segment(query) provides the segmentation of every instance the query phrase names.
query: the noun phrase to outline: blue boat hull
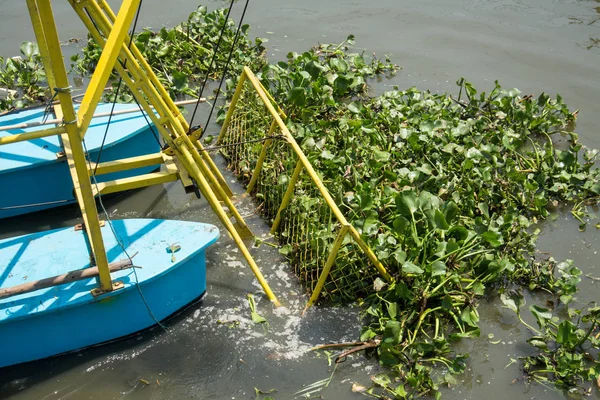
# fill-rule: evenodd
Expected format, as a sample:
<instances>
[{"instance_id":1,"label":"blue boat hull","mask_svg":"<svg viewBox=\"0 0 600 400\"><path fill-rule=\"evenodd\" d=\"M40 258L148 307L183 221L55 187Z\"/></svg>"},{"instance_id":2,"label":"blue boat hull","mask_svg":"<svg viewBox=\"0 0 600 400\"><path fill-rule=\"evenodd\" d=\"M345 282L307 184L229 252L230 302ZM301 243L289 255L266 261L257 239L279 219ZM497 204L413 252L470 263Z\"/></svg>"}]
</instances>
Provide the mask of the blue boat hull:
<instances>
[{"instance_id":1,"label":"blue boat hull","mask_svg":"<svg viewBox=\"0 0 600 400\"><path fill-rule=\"evenodd\" d=\"M124 288L95 298L89 293L92 288L97 287L96 279L90 279L0 300L0 367L31 361L98 344L126 336L154 325L192 302L206 292L206 264L205 249L218 239L218 229L212 225L178 221L148 220L114 220L117 235L123 239L128 252L140 251L133 259L134 264L143 267L136 270L138 277L129 269L113 273L113 279L123 282ZM85 249L73 255L69 248L83 243L82 234L69 228L19 237L0 241L0 265L8 264L4 271L0 266L0 287L9 287L13 283L51 275L56 265L42 265L45 261L68 259L70 264L55 271L63 273L86 261L72 262L71 257L88 257ZM21 250L35 252L46 244L48 240L61 242L75 240L66 249L47 256L28 256ZM121 259L125 256L109 229L105 227L103 231L110 260ZM166 248L174 236L180 241L181 250L175 253L175 262ZM34 259L40 257L45 258L40 262Z\"/></svg>"},{"instance_id":2,"label":"blue boat hull","mask_svg":"<svg viewBox=\"0 0 600 400\"><path fill-rule=\"evenodd\" d=\"M56 152L61 150L57 136L27 142L17 143L0 147L0 219L35 212L76 202L67 161L56 159ZM160 151L160 147L142 114L138 113L117 115L111 120L110 133L102 145L108 117L94 118L85 139L90 160L96 163L102 147L101 162L155 153ZM97 176L97 181L101 182L148 173L157 169L156 165L121 172ZM13 120L17 123L35 121L43 117L41 111L29 111L10 116L5 116L0 119L0 125L10 124ZM110 111L112 104L104 104L98 107L100 112ZM0 133L5 134L22 133L21 129ZM131 105L117 105L117 109L133 108Z\"/></svg>"}]
</instances>

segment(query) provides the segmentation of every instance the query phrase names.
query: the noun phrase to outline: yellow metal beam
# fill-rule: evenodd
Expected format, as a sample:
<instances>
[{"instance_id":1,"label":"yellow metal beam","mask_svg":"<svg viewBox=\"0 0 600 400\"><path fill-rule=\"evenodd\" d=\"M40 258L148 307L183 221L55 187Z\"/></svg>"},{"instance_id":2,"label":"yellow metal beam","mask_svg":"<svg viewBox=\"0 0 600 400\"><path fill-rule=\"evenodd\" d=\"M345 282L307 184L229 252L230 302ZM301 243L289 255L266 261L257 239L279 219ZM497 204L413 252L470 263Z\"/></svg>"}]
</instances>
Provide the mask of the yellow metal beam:
<instances>
[{"instance_id":1,"label":"yellow metal beam","mask_svg":"<svg viewBox=\"0 0 600 400\"><path fill-rule=\"evenodd\" d=\"M159 172L140 175L136 176L98 183L96 188L94 189L94 193L104 195L112 193L136 189L164 183L176 181L178 180L178 176L177 172L166 172Z\"/></svg>"},{"instance_id":2,"label":"yellow metal beam","mask_svg":"<svg viewBox=\"0 0 600 400\"><path fill-rule=\"evenodd\" d=\"M163 153L159 152L152 154L127 158L97 164L95 163L90 163L89 171L94 173L96 175L101 175L116 172L160 164L164 163Z\"/></svg>"},{"instance_id":3,"label":"yellow metal beam","mask_svg":"<svg viewBox=\"0 0 600 400\"><path fill-rule=\"evenodd\" d=\"M254 188L255 184L256 184L269 148L272 142L272 139L267 139L269 140L265 141L262 148L250 181L247 186L246 194L250 194ZM277 125L274 119L266 136L272 136L273 133Z\"/></svg>"},{"instance_id":4,"label":"yellow metal beam","mask_svg":"<svg viewBox=\"0 0 600 400\"><path fill-rule=\"evenodd\" d=\"M185 165L187 170L197 181L200 189L215 212L220 220L225 226L248 263L251 269L268 298L278 307L280 304L268 284L236 229L221 206L217 197L210 187L208 182L196 164L194 159L187 147L182 147L177 150L180 159Z\"/></svg>"},{"instance_id":5,"label":"yellow metal beam","mask_svg":"<svg viewBox=\"0 0 600 400\"><path fill-rule=\"evenodd\" d=\"M63 126L58 126L56 127L29 132L0 137L0 145L10 144L23 141L27 141L50 136L61 134L66 132L66 128Z\"/></svg>"},{"instance_id":6,"label":"yellow metal beam","mask_svg":"<svg viewBox=\"0 0 600 400\"><path fill-rule=\"evenodd\" d=\"M90 123L96 108L116 62L127 35L127 32L136 14L140 0L123 0L121 7L113 28L108 36L106 43L83 99L78 113L80 130L84 135Z\"/></svg>"},{"instance_id":7,"label":"yellow metal beam","mask_svg":"<svg viewBox=\"0 0 600 400\"><path fill-rule=\"evenodd\" d=\"M44 70L50 91L51 97L54 93L54 88L56 87L56 83L51 65L49 49L45 40L41 41L38 38L45 37L39 10L35 1L27 1L27 4L30 17L35 35L38 40L38 46L44 66Z\"/></svg>"},{"instance_id":8,"label":"yellow metal beam","mask_svg":"<svg viewBox=\"0 0 600 400\"><path fill-rule=\"evenodd\" d=\"M73 166L71 172L74 179L74 184L80 184L80 197L79 202L82 207L87 236L89 241L96 265L99 271L100 287L103 291L111 291L113 288L106 254L99 223L95 200L93 196L83 147L69 88L69 83L64 64L62 51L57 32L50 0L27 0L32 10L36 4L39 12L41 27L36 33L44 33L36 39L49 49L49 60L52 66L57 89L57 96L62 106L63 117L65 122L66 135L69 140L71 154L67 156Z\"/></svg>"},{"instance_id":9,"label":"yellow metal beam","mask_svg":"<svg viewBox=\"0 0 600 400\"><path fill-rule=\"evenodd\" d=\"M271 234L275 234L279 226L281 220L281 216L284 209L288 206L292 196L293 196L296 183L299 178L300 174L305 167L299 159L295 168L281 203L270 231Z\"/></svg>"},{"instance_id":10,"label":"yellow metal beam","mask_svg":"<svg viewBox=\"0 0 600 400\"><path fill-rule=\"evenodd\" d=\"M308 302L305 307L304 312L309 308L317 301L320 294L332 267L334 265L337 255L342 244L349 230L350 226L349 225L345 225L341 227L341 228L335 240L325 264L324 268L322 270L316 285Z\"/></svg>"},{"instance_id":11,"label":"yellow metal beam","mask_svg":"<svg viewBox=\"0 0 600 400\"><path fill-rule=\"evenodd\" d=\"M227 132L231 119L234 110L242 92L244 84L247 78L247 72L245 68L244 68L241 75L237 85L233 96L229 104L229 108L224 122L221 128L221 130L218 138L216 143L221 143L226 132Z\"/></svg>"}]
</instances>

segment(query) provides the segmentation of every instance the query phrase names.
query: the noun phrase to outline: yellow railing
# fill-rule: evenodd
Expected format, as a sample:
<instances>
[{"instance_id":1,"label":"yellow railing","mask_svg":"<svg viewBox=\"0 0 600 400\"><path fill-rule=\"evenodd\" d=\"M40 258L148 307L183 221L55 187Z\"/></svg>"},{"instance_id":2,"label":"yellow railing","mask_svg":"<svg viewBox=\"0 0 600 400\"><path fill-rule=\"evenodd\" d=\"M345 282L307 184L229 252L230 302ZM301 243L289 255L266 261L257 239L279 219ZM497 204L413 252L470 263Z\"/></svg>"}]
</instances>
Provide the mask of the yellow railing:
<instances>
[{"instance_id":1,"label":"yellow railing","mask_svg":"<svg viewBox=\"0 0 600 400\"><path fill-rule=\"evenodd\" d=\"M217 143L222 153L228 160L230 168L247 183L247 194L254 195L263 214L272 221L271 233L279 238L282 247L281 251L292 263L298 276L312 293L307 308L322 296L337 300L356 296L372 285L374 277L381 276L389 282L393 279L371 249L367 246L354 226L348 222L327 189L322 177L316 171L284 123L285 115L250 69L245 67L240 78Z\"/></svg>"}]
</instances>

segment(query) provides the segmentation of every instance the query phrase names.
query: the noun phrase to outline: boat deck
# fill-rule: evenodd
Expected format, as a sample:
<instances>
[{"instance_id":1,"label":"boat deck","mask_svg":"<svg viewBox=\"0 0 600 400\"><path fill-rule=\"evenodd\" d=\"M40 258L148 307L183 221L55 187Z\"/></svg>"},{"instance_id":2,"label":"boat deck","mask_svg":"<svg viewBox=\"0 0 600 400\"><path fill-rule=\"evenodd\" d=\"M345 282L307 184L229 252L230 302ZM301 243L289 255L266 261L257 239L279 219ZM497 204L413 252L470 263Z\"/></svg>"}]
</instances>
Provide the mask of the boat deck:
<instances>
[{"instance_id":1,"label":"boat deck","mask_svg":"<svg viewBox=\"0 0 600 400\"><path fill-rule=\"evenodd\" d=\"M20 169L30 168L57 161L56 153L62 151L58 135L5 145L0 147L0 174L14 171ZM103 148L108 148L135 135L140 131L149 127L141 111L125 114L113 115L105 143ZM109 116L95 117L89 127L85 137L86 148L90 152L97 151L101 146ZM37 108L0 116L0 126L4 126L42 121L44 117L44 108ZM14 129L7 131L0 131L0 137L33 131L51 127L52 125L40 126L23 129ZM113 104L105 103L98 105L96 113L110 112ZM115 104L114 112L135 108L134 104ZM54 118L51 114L48 118Z\"/></svg>"},{"instance_id":2,"label":"boat deck","mask_svg":"<svg viewBox=\"0 0 600 400\"><path fill-rule=\"evenodd\" d=\"M173 263L171 254L166 248L176 243L181 249L173 254L177 263L182 262L198 253L217 240L219 236L218 229L213 225L191 222L151 219L129 219L111 221L115 230L130 256L139 252L133 259L133 265L142 267L136 269L139 282L147 283L166 273ZM0 288L5 288L89 267L90 263L88 248L83 231L76 231L71 227L43 232L0 240ZM92 297L90 291L97 286L97 277L18 295L0 300L0 323L57 311L95 301L100 300L105 296ZM102 229L103 236L109 262L119 261L127 258L107 223ZM123 282L124 288L118 291L125 291L135 287L136 279L131 267L111 274L113 279Z\"/></svg>"}]
</instances>

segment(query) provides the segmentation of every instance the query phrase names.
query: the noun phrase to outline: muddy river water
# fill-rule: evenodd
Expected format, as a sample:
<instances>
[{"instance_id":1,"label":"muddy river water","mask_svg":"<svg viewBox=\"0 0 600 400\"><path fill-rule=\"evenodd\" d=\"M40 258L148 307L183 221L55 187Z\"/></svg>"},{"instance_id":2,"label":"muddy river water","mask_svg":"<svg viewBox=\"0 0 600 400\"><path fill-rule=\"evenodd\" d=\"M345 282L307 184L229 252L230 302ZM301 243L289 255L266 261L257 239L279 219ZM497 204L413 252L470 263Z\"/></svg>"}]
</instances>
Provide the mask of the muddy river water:
<instances>
[{"instance_id":1,"label":"muddy river water","mask_svg":"<svg viewBox=\"0 0 600 400\"><path fill-rule=\"evenodd\" d=\"M270 395L277 399L292 399L304 386L331 376L327 358L308 351L317 344L356 340L361 325L356 307L314 308L301 319L300 313L306 300L296 280L275 249L264 245L252 251L285 307L272 310L232 242L223 230L221 240L208 251L208 294L202 303L196 304L168 323L167 332L157 328L124 341L18 367L0 369L0 399L256 399L255 388L264 391L276 390ZM388 55L403 68L394 79L372 83L377 93L397 84L401 88L413 86L434 91L455 91L455 81L462 76L487 92L497 78L504 87L517 87L525 93L560 93L571 108L581 110L576 129L585 145L600 148L600 2L592 0L435 0L417 1L395 0L251 0L245 21L251 25L251 35L269 38L269 57L282 60L288 51L301 51L319 42L340 42L350 34L356 35L356 48ZM510 310L503 309L494 294L480 308L482 334L480 339L459 343L458 351L471 353L468 370L457 386L443 391L443 399L562 399L566 395L544 386L523 384L518 364L511 364L511 360L528 353L527 334ZM218 223L205 202L184 194L178 182L127 194L105 201L111 218L153 217ZM587 274L600 277L600 231L591 223L586 232L578 232L577 223L565 213L552 221L544 222L538 249L550 252L557 259L571 258ZM20 43L33 38L24 1L0 0L0 56L17 56ZM338 366L328 387L318 394L327 399L365 398L351 391L352 382L366 384L379 367L375 360L356 356ZM199 3L187 0L144 0L139 26L152 27L171 26L186 18ZM0 237L76 224L77 211L69 208L0 222ZM65 0L53 0L62 40L85 37L85 30ZM578 298L582 304L599 299L600 282L584 278ZM261 235L267 231L265 223L253 213L256 206L246 199L241 207L255 233ZM268 319L268 326L251 323L246 293L256 293L258 312ZM210 9L223 5L222 1L203 1ZM232 15L238 19L243 5L240 1ZM242 191L231 175L226 175L236 190ZM206 108L196 122L205 120ZM494 334L493 344L487 337Z\"/></svg>"}]
</instances>

